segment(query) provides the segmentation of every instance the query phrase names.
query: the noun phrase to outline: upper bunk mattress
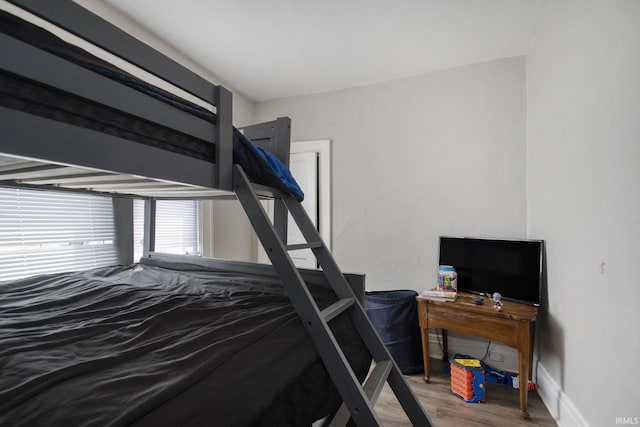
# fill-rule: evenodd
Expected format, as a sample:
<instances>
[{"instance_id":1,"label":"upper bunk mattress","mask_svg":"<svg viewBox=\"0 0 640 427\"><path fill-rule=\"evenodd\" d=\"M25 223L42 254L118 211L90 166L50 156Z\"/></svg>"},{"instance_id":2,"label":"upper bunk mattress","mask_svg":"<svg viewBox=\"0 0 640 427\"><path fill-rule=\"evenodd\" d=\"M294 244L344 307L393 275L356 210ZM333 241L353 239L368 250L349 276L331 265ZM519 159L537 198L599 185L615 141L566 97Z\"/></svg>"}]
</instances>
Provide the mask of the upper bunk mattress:
<instances>
[{"instance_id":1,"label":"upper bunk mattress","mask_svg":"<svg viewBox=\"0 0 640 427\"><path fill-rule=\"evenodd\" d=\"M269 425L306 425L326 415L339 404L340 400L314 347L278 279L223 271L213 271L183 264L164 263L159 265L139 265L102 268L84 272L40 276L1 284L3 295L0 306L0 425L141 425L213 425L220 426ZM368 371L370 356L346 315L332 320L332 329L361 380ZM331 290L309 285L321 309L337 300Z\"/></svg>"},{"instance_id":2,"label":"upper bunk mattress","mask_svg":"<svg viewBox=\"0 0 640 427\"><path fill-rule=\"evenodd\" d=\"M95 130L204 160L215 161L215 150L213 144L122 112L74 95L19 76L3 72L0 79L1 105L71 124ZM215 114L203 108L139 79L110 63L74 45L63 40L46 30L5 11L0 11L0 31L23 42L141 91L173 106L215 124Z\"/></svg>"}]
</instances>

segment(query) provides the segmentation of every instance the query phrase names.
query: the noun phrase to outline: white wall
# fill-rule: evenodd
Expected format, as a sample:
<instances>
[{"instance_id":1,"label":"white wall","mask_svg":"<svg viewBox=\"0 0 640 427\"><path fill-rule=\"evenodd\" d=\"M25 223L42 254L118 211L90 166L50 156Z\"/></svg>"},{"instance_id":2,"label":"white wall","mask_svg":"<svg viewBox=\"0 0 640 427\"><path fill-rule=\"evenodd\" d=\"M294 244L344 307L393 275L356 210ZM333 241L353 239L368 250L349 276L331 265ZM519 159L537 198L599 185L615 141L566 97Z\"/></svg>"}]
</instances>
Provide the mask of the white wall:
<instances>
[{"instance_id":1,"label":"white wall","mask_svg":"<svg viewBox=\"0 0 640 427\"><path fill-rule=\"evenodd\" d=\"M526 230L525 177L525 102L524 57L488 62L376 85L258 103L258 121L285 114L292 118L293 140L332 139L333 218L333 253L343 270L366 272L368 290L395 289L425 289L433 285L436 277L438 236L443 234L506 237L524 237Z\"/></svg>"},{"instance_id":2,"label":"white wall","mask_svg":"<svg viewBox=\"0 0 640 427\"><path fill-rule=\"evenodd\" d=\"M539 322L539 387L552 413L557 412L559 426L587 425L596 426L615 425L616 417L640 417L640 374L636 363L640 348L640 337L637 328L640 323L640 289L636 275L640 252L640 98L640 1L557 0L553 3L527 57L527 157L528 233L546 240L548 273L547 300Z\"/></svg>"},{"instance_id":3,"label":"white wall","mask_svg":"<svg viewBox=\"0 0 640 427\"><path fill-rule=\"evenodd\" d=\"M423 290L435 284L438 259L438 235L523 238L526 234L525 157L525 64L523 56L477 64L386 83L319 94L258 103L258 121L284 115L292 117L293 140L332 139L333 253L343 271L366 272L367 290L404 289ZM482 356L486 350L487 341L450 333L450 354L461 353ZM517 371L517 351L498 343L493 343L491 365L501 369ZM431 351L436 358L441 352L435 334L431 339Z\"/></svg>"}]
</instances>

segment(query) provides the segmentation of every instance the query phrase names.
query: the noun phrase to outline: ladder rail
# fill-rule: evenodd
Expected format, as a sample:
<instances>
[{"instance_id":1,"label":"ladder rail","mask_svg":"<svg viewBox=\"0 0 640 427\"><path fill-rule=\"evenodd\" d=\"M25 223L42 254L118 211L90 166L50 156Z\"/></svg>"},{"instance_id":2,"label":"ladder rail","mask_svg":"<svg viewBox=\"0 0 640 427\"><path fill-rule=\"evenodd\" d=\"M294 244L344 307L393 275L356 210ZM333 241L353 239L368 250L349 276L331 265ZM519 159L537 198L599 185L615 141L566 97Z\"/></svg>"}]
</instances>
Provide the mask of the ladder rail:
<instances>
[{"instance_id":1,"label":"ladder rail","mask_svg":"<svg viewBox=\"0 0 640 427\"><path fill-rule=\"evenodd\" d=\"M370 406L368 399L343 352L329 328L298 271L272 225L267 214L252 189L251 184L246 175L240 166L234 165L234 189L270 259L282 282L303 324L308 331L327 369L336 388L341 392L341 396L353 417L359 425L380 425L380 421Z\"/></svg>"},{"instance_id":2,"label":"ladder rail","mask_svg":"<svg viewBox=\"0 0 640 427\"><path fill-rule=\"evenodd\" d=\"M277 195L279 199L293 217L307 244L286 246L286 236L276 230L260 201L253 186L240 166L234 165L233 188L244 209L274 268L278 274L301 321L309 333L320 356L352 419L360 426L382 425L373 407L384 384L388 383L413 425L419 427L430 427L431 423L422 406L404 378L395 362L367 316L362 306L300 202L288 195ZM344 311L348 312L354 326L376 364L363 385L361 385L328 324L335 317ZM337 296L339 301L320 311L287 250L298 250L304 246L311 248L329 284ZM344 421L347 412L341 408L334 415L331 425Z\"/></svg>"},{"instance_id":3,"label":"ladder rail","mask_svg":"<svg viewBox=\"0 0 640 427\"><path fill-rule=\"evenodd\" d=\"M313 251L329 282L339 298L355 297L347 283L335 260L327 249L323 244L323 248L312 248ZM369 319L365 317L353 315L354 312L350 312L352 321L364 340L372 355L375 360L383 360L389 357L387 350L379 336L369 321ZM306 241L321 241L319 234L300 203L290 197L284 197L284 201L290 213L299 227Z\"/></svg>"},{"instance_id":4,"label":"ladder rail","mask_svg":"<svg viewBox=\"0 0 640 427\"><path fill-rule=\"evenodd\" d=\"M374 405L377 401L380 394L393 366L391 361L386 361L376 365L371 371L363 386L363 388L367 396ZM323 427L332 427L345 426L348 422L351 416L345 404L343 402L340 406L334 416L324 422Z\"/></svg>"},{"instance_id":5,"label":"ladder rail","mask_svg":"<svg viewBox=\"0 0 640 427\"><path fill-rule=\"evenodd\" d=\"M360 311L350 311L351 320L377 363L389 360L393 367L385 378L394 392L406 413L415 425L419 425L416 420L428 419L424 410L418 402L417 398L402 376L399 368L390 355L387 348L364 312L364 308L360 307ZM335 260L327 249L323 248L311 248L335 292L342 298L341 294L351 292ZM300 203L290 196L285 196L283 200L289 211L304 237L308 241L322 241L317 230L304 209Z\"/></svg>"}]
</instances>

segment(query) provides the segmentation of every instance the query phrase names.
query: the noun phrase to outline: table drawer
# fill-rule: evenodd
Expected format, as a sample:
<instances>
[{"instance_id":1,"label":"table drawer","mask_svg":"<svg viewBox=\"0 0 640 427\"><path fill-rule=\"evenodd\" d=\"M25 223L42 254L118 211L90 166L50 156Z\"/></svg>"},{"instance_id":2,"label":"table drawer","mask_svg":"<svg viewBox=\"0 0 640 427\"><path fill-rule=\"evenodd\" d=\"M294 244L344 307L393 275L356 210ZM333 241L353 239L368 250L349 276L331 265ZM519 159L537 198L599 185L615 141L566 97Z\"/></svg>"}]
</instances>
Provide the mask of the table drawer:
<instances>
[{"instance_id":1,"label":"table drawer","mask_svg":"<svg viewBox=\"0 0 640 427\"><path fill-rule=\"evenodd\" d=\"M424 325L429 328L441 328L480 337L499 341L510 346L516 346L517 342L517 335L518 321L505 319L491 314L483 315L476 312L469 312L461 310L452 310L431 304L428 304L424 314L425 318L419 320L425 321Z\"/></svg>"}]
</instances>

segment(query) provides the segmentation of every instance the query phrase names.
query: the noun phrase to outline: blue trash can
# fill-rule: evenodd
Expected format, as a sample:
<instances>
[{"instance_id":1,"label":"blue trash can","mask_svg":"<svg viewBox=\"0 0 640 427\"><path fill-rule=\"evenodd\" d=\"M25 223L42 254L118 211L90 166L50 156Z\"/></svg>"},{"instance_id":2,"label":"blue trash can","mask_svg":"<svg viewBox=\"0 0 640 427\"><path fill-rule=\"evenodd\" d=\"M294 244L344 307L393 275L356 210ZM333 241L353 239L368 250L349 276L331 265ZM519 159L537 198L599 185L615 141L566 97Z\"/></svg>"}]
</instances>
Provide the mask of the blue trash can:
<instances>
[{"instance_id":1,"label":"blue trash can","mask_svg":"<svg viewBox=\"0 0 640 427\"><path fill-rule=\"evenodd\" d=\"M424 369L422 354L421 336L418 317L416 297L418 293L412 290L395 290L391 291L373 291L365 293L365 310L367 315L396 363L403 374L409 374L419 372Z\"/></svg>"}]
</instances>

